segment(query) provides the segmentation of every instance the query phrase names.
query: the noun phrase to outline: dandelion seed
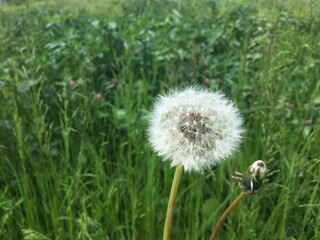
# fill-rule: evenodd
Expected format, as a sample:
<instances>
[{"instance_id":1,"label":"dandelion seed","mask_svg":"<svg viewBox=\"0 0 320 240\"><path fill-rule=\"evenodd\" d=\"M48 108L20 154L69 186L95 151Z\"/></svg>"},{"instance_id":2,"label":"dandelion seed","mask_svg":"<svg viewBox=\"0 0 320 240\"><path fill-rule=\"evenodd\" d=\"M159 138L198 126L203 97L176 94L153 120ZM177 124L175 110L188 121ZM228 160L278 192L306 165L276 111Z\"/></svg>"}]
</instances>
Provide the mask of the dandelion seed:
<instances>
[{"instance_id":1,"label":"dandelion seed","mask_svg":"<svg viewBox=\"0 0 320 240\"><path fill-rule=\"evenodd\" d=\"M177 90L170 94L159 97L150 116L150 125L148 131L150 143L156 152L163 157L164 161L171 160L171 166L183 165L185 171L201 171L217 164L231 155L238 146L241 140L241 135L243 131L241 126L242 122L237 110L229 100L225 98L223 94L219 92L211 92L190 87L182 91Z\"/></svg>"}]
</instances>

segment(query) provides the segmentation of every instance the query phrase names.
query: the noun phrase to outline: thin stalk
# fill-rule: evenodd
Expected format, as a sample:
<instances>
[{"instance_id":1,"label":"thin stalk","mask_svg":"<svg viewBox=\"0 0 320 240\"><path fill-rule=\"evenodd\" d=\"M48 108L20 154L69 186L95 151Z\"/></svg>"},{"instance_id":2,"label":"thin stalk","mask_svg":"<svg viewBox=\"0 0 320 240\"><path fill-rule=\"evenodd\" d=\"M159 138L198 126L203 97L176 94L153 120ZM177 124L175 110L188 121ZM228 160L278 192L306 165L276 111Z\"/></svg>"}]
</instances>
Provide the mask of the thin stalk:
<instances>
[{"instance_id":1,"label":"thin stalk","mask_svg":"<svg viewBox=\"0 0 320 240\"><path fill-rule=\"evenodd\" d=\"M170 240L170 235L172 226L172 222L174 210L174 207L178 189L180 181L181 176L183 171L183 169L182 165L178 165L176 168L173 181L172 183L170 195L167 209L166 218L163 236L163 240Z\"/></svg>"},{"instance_id":2,"label":"thin stalk","mask_svg":"<svg viewBox=\"0 0 320 240\"><path fill-rule=\"evenodd\" d=\"M220 229L222 225L226 218L229 214L237 205L240 201L240 200L246 196L245 192L242 192L232 203L225 211L221 216L217 223L216 224L214 229L210 238L210 240L215 240L216 236L217 236Z\"/></svg>"}]
</instances>

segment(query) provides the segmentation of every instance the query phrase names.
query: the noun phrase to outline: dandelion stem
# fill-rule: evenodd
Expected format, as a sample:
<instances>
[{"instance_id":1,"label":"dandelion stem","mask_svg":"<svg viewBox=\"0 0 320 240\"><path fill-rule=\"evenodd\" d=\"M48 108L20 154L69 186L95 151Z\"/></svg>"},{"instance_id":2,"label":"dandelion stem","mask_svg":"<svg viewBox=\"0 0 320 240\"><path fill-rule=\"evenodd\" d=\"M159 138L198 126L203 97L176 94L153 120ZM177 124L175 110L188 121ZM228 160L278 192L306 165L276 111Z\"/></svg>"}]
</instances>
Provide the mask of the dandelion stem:
<instances>
[{"instance_id":1,"label":"dandelion stem","mask_svg":"<svg viewBox=\"0 0 320 240\"><path fill-rule=\"evenodd\" d=\"M172 183L170 195L167 209L165 225L164 229L163 240L170 240L170 236L172 224L173 215L174 211L174 207L178 189L180 181L181 176L183 171L183 167L182 165L178 165L176 168L173 181Z\"/></svg>"},{"instance_id":2,"label":"dandelion stem","mask_svg":"<svg viewBox=\"0 0 320 240\"><path fill-rule=\"evenodd\" d=\"M233 208L237 206L241 199L245 197L245 192L242 192L232 203L225 211L221 216L216 224L214 229L210 238L210 240L215 240L216 236L217 236L220 229L222 225L226 218L233 209Z\"/></svg>"}]
</instances>

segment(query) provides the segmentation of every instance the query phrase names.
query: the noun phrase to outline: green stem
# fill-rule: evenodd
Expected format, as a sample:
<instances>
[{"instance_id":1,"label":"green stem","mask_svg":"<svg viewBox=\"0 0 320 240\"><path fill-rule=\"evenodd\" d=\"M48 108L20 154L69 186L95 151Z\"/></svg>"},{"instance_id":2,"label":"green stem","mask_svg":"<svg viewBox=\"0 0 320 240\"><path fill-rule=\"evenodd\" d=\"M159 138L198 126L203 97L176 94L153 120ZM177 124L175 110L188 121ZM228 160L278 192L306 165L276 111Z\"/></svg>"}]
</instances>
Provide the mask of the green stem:
<instances>
[{"instance_id":1,"label":"green stem","mask_svg":"<svg viewBox=\"0 0 320 240\"><path fill-rule=\"evenodd\" d=\"M166 218L163 236L163 240L170 240L170 236L172 224L173 215L174 211L174 207L178 189L180 181L181 176L183 171L183 167L182 165L178 165L176 168L174 178L172 183L170 195L167 209Z\"/></svg>"},{"instance_id":2,"label":"green stem","mask_svg":"<svg viewBox=\"0 0 320 240\"><path fill-rule=\"evenodd\" d=\"M225 211L220 218L216 224L215 228L214 229L210 238L210 240L215 240L216 236L217 236L220 229L222 225L226 218L233 209L239 203L241 199L245 197L245 192L242 192L233 202Z\"/></svg>"}]
</instances>

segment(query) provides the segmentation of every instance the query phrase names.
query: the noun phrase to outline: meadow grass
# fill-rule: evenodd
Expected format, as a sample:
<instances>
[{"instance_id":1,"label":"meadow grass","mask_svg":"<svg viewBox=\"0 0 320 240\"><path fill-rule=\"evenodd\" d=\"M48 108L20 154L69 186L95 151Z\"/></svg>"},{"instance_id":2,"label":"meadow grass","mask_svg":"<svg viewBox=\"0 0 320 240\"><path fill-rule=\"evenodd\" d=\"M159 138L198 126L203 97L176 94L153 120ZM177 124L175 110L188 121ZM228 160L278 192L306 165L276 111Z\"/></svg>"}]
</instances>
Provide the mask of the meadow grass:
<instances>
[{"instance_id":1,"label":"meadow grass","mask_svg":"<svg viewBox=\"0 0 320 240\"><path fill-rule=\"evenodd\" d=\"M320 161L319 115L320 103L320 19L319 6L313 1L293 2L257 1L254 5L247 1L146 1L97 2L99 9L80 1L78 10L72 10L70 4L57 6L37 1L17 6L0 6L0 187L0 239L161 239L169 193L174 172L167 163L163 163L150 148L146 134L149 111L156 96L173 88L193 84L214 90L221 89L234 100L244 118L245 136L240 150L226 162L201 174L183 174L177 198L171 239L209 239L213 226L224 210L240 193L236 183L230 177L236 169L245 172L254 160L263 159L269 168L268 181L258 194L246 197L229 216L219 234L219 239L320 239L320 193L319 189ZM211 81L209 85L204 83L205 77Z\"/></svg>"}]
</instances>

